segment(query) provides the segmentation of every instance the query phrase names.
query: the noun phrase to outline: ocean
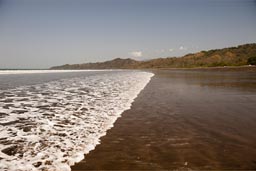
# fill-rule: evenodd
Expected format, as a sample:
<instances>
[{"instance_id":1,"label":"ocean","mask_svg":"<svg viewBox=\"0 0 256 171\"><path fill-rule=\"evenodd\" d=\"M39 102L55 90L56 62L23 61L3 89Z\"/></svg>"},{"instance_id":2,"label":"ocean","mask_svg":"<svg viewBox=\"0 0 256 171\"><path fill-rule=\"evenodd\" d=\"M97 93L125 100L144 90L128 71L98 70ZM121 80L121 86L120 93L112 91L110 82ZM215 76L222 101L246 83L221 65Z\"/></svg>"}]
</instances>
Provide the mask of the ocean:
<instances>
[{"instance_id":1,"label":"ocean","mask_svg":"<svg viewBox=\"0 0 256 171\"><path fill-rule=\"evenodd\" d=\"M106 135L106 131L112 127L117 118L121 116L122 112L129 109L133 101L150 80L153 75L152 73L139 71L109 70L59 71L45 70L25 70L7 71L0 70L0 170L24 170L28 171L45 170L55 170L68 171L74 163L81 161L87 153L94 149L96 145L100 143L100 137Z\"/></svg>"}]
</instances>

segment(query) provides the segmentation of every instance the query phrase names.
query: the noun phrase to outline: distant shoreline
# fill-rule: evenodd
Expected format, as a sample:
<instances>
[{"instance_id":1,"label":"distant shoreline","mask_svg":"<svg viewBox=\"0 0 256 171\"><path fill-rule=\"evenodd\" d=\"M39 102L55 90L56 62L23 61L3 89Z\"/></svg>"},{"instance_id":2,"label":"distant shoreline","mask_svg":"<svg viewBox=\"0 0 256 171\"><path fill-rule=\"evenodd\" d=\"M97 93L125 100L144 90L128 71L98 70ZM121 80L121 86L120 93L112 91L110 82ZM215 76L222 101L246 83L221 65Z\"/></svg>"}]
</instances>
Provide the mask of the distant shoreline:
<instances>
[{"instance_id":1,"label":"distant shoreline","mask_svg":"<svg viewBox=\"0 0 256 171\"><path fill-rule=\"evenodd\" d=\"M256 43L251 44L246 44L235 47L224 48L222 49L216 49L205 51L201 51L196 53L192 53L185 55L182 57L172 57L158 58L147 60L142 61L129 58L116 58L112 60L102 62L90 63L71 64L67 64L59 66L54 66L49 69L143 69L174 68L198 68L231 67L235 66L242 67L248 65L256 65Z\"/></svg>"},{"instance_id":2,"label":"distant shoreline","mask_svg":"<svg viewBox=\"0 0 256 171\"><path fill-rule=\"evenodd\" d=\"M142 70L197 70L204 71L202 70L209 71L218 71L216 70L223 71L256 71L256 66L254 65L248 66L250 65L246 65L244 66L226 66L210 67L202 67L186 68L159 68L145 69Z\"/></svg>"},{"instance_id":3,"label":"distant shoreline","mask_svg":"<svg viewBox=\"0 0 256 171\"><path fill-rule=\"evenodd\" d=\"M194 67L174 68L139 68L129 69L131 68L117 69L71 69L75 71L92 70L128 70L216 70L214 71L218 70L243 71L256 71L256 65L245 65L241 66L225 66L207 67ZM67 71L70 69L0 69L0 71L49 71L60 70Z\"/></svg>"}]
</instances>

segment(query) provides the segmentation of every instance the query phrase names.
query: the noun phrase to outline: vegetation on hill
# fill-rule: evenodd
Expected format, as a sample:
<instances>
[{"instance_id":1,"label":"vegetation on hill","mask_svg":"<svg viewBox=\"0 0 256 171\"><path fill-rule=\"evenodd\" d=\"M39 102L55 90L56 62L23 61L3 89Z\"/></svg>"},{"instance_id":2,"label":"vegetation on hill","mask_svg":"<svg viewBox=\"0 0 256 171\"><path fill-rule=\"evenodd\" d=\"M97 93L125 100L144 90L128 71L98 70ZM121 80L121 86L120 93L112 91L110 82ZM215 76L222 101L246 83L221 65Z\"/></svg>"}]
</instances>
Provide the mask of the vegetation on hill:
<instances>
[{"instance_id":1,"label":"vegetation on hill","mask_svg":"<svg viewBox=\"0 0 256 171\"><path fill-rule=\"evenodd\" d=\"M138 61L136 61L132 59L125 59L117 58L115 59L110 61L102 62L93 63L77 64L70 65L68 64L60 66L53 67L50 69L124 69L136 67L134 66L138 64Z\"/></svg>"},{"instance_id":2,"label":"vegetation on hill","mask_svg":"<svg viewBox=\"0 0 256 171\"><path fill-rule=\"evenodd\" d=\"M246 44L235 47L220 49L206 51L202 51L197 53L192 54L188 54L182 57L175 57L159 58L147 61L138 61L131 59L122 59L118 58L110 61L94 63L79 64L71 65L66 64L62 66L53 67L50 69L132 69L155 68L184 68L205 67L228 66L240 66L249 64L254 65L256 64L256 44Z\"/></svg>"},{"instance_id":3,"label":"vegetation on hill","mask_svg":"<svg viewBox=\"0 0 256 171\"><path fill-rule=\"evenodd\" d=\"M248 64L252 65L256 65L256 56L255 56L248 58Z\"/></svg>"}]
</instances>

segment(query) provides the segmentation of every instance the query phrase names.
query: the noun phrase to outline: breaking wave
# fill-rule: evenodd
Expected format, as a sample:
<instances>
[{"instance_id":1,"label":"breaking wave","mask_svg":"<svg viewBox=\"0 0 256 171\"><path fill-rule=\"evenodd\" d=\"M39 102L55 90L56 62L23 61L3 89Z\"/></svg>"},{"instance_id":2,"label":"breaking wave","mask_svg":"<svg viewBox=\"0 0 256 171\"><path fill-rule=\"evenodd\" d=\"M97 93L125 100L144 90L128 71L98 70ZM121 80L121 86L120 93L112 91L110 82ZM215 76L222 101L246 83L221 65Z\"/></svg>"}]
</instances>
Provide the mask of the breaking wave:
<instances>
[{"instance_id":1,"label":"breaking wave","mask_svg":"<svg viewBox=\"0 0 256 171\"><path fill-rule=\"evenodd\" d=\"M114 73L107 73L90 76L65 79L50 82L42 84L18 87L14 89L2 90L0 92L0 170L12 171L16 170L37 171L35 170L69 171L71 165L82 160L85 154L94 149L96 145L100 143L100 137L104 136L107 130L111 128L116 120L120 116L122 112L130 108L133 101L150 80L153 74L145 72L118 72Z\"/></svg>"}]
</instances>

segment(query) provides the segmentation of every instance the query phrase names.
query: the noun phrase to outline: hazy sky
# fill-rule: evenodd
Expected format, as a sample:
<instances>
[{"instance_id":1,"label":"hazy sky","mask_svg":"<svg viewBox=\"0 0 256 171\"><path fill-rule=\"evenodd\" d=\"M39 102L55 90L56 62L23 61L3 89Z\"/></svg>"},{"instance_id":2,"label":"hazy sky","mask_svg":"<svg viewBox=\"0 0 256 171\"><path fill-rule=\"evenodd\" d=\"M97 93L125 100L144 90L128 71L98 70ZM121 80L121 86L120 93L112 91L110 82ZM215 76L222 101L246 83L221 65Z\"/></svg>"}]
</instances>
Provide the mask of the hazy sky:
<instances>
[{"instance_id":1,"label":"hazy sky","mask_svg":"<svg viewBox=\"0 0 256 171\"><path fill-rule=\"evenodd\" d=\"M160 57L175 56L180 56L187 53L210 49L227 47L247 43L256 43L256 0L0 0L0 68L47 68L51 66L69 63L82 63L108 60L119 57L126 58L130 57L136 59L142 60Z\"/></svg>"}]
</instances>

